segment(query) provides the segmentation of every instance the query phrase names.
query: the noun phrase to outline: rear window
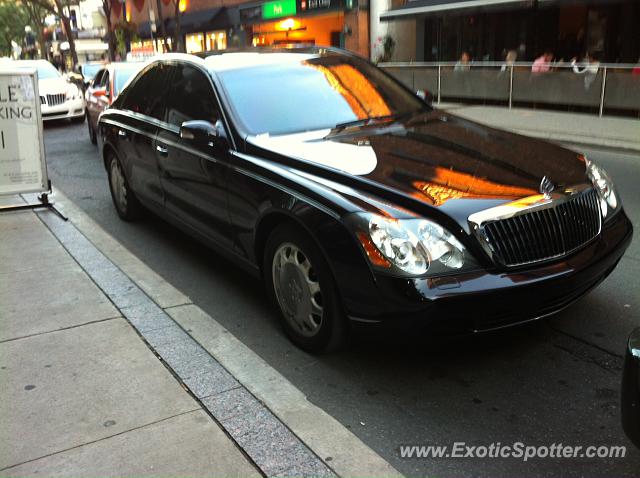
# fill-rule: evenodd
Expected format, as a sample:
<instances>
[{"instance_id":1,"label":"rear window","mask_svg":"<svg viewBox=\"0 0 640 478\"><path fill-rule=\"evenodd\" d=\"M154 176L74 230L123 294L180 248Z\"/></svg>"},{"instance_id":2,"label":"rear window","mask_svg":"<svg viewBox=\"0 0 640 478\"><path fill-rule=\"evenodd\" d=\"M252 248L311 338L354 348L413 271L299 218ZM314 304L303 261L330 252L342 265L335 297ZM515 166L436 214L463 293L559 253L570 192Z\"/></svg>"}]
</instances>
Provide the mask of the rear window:
<instances>
[{"instance_id":1,"label":"rear window","mask_svg":"<svg viewBox=\"0 0 640 478\"><path fill-rule=\"evenodd\" d=\"M104 65L97 63L99 64L86 64L82 66L82 75L86 80L90 80L94 78L96 74Z\"/></svg>"}]
</instances>

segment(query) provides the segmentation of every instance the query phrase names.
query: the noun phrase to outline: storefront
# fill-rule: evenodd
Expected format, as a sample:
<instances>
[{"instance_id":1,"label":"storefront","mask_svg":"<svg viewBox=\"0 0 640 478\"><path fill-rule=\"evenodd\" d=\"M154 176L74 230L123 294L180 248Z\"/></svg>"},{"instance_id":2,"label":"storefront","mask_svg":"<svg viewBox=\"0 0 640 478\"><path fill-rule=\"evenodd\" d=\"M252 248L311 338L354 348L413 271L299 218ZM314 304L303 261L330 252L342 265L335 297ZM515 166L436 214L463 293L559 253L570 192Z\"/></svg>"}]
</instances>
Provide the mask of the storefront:
<instances>
[{"instance_id":1,"label":"storefront","mask_svg":"<svg viewBox=\"0 0 640 478\"><path fill-rule=\"evenodd\" d=\"M220 7L194 11L184 14L180 18L180 30L186 52L192 54L215 50L224 50L235 40L234 46L243 46L241 42L234 33L238 24L237 10L224 7ZM152 31L150 22L145 22L137 28L142 41L132 44L132 49L143 50L156 48L157 52L166 51L163 40L157 38L161 29L156 27L155 35ZM164 30L169 37L167 41L170 49L171 39L177 27L174 17L164 19Z\"/></svg>"},{"instance_id":2,"label":"storefront","mask_svg":"<svg viewBox=\"0 0 640 478\"><path fill-rule=\"evenodd\" d=\"M253 46L273 46L289 44L305 44L342 47L369 57L369 26L368 5L365 0L270 0L242 4L235 6L221 6L188 10L181 15L179 28L182 44L186 53L195 53ZM145 49L164 32L170 39L178 28L174 16L164 16L164 25L159 25L152 32L152 24L147 16L136 25L141 40L135 47ZM188 3L194 7L212 6L211 2Z\"/></svg>"},{"instance_id":3,"label":"storefront","mask_svg":"<svg viewBox=\"0 0 640 478\"><path fill-rule=\"evenodd\" d=\"M415 45L404 45L398 42L397 49L407 48L415 51L415 61L456 61L465 50L476 61L501 61L509 50L516 50L518 61L531 61L547 49L552 50L556 58L568 61L574 57L581 57L587 52L596 55L601 61L635 63L640 55L640 2L636 0L539 0L532 1L514 0L489 0L481 2L473 0L408 0L403 5L383 11L378 18L383 22L393 22L413 19L415 27Z\"/></svg>"},{"instance_id":4,"label":"storefront","mask_svg":"<svg viewBox=\"0 0 640 478\"><path fill-rule=\"evenodd\" d=\"M368 16L363 28L358 16L367 13L357 7L355 0L276 0L262 3L243 5L239 7L240 21L247 37L248 43L254 46L270 46L292 44L320 45L346 48L368 56ZM361 37L366 38L364 46L357 40Z\"/></svg>"},{"instance_id":5,"label":"storefront","mask_svg":"<svg viewBox=\"0 0 640 478\"><path fill-rule=\"evenodd\" d=\"M227 48L227 34L226 30L218 30L199 33L194 33L185 35L185 49L187 53L198 53L208 51L223 50Z\"/></svg>"}]
</instances>

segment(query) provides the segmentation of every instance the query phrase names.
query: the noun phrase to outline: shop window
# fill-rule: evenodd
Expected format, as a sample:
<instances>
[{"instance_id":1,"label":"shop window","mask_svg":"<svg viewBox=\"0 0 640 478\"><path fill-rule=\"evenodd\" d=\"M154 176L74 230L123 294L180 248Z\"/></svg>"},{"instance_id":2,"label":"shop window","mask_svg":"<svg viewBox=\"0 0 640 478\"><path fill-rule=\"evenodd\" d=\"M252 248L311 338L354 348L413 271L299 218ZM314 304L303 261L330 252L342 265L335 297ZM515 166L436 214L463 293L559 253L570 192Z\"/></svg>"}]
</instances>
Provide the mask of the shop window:
<instances>
[{"instance_id":1,"label":"shop window","mask_svg":"<svg viewBox=\"0 0 640 478\"><path fill-rule=\"evenodd\" d=\"M201 32L196 34L190 34L185 36L186 52L191 54L196 53L203 52L205 47L204 42L204 36Z\"/></svg>"},{"instance_id":2,"label":"shop window","mask_svg":"<svg viewBox=\"0 0 640 478\"><path fill-rule=\"evenodd\" d=\"M206 34L206 51L217 50L223 50L227 48L227 36L225 31L211 31Z\"/></svg>"}]
</instances>

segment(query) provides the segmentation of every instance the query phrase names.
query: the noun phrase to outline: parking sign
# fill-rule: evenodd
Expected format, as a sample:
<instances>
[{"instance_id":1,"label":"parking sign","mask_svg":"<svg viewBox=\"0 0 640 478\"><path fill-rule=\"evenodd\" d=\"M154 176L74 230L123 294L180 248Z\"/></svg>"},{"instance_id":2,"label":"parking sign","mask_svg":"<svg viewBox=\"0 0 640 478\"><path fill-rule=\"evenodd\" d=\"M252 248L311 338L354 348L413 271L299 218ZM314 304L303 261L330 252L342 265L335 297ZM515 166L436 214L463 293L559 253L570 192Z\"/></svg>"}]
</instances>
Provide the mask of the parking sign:
<instances>
[{"instance_id":1,"label":"parking sign","mask_svg":"<svg viewBox=\"0 0 640 478\"><path fill-rule=\"evenodd\" d=\"M0 67L0 195L12 195L22 193L44 192L48 190L48 181L44 149L41 113L36 69L12 69Z\"/></svg>"}]
</instances>

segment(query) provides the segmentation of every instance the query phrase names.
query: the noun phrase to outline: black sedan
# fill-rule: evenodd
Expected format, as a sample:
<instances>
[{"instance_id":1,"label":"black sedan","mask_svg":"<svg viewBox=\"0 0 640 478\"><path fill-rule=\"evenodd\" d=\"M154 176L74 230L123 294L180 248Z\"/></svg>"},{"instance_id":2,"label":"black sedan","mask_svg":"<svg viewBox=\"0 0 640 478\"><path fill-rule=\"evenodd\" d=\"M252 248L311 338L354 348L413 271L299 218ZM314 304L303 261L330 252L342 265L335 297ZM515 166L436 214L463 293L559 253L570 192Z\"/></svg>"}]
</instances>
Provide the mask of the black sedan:
<instances>
[{"instance_id":1,"label":"black sedan","mask_svg":"<svg viewBox=\"0 0 640 478\"><path fill-rule=\"evenodd\" d=\"M150 210L218 250L264 280L268 292L281 313L285 331L296 344L309 351L330 350L341 343L350 329L410 326L466 332L491 330L544 317L562 310L604 279L615 267L631 240L633 230L607 173L586 157L552 144L486 127L437 110L368 61L335 49L311 48L236 52L204 58L177 54L158 57L141 70L99 120L100 145L115 206L122 219L131 220Z\"/></svg>"}]
</instances>

